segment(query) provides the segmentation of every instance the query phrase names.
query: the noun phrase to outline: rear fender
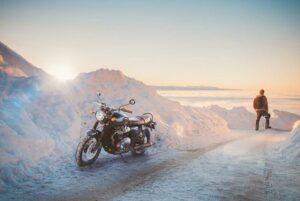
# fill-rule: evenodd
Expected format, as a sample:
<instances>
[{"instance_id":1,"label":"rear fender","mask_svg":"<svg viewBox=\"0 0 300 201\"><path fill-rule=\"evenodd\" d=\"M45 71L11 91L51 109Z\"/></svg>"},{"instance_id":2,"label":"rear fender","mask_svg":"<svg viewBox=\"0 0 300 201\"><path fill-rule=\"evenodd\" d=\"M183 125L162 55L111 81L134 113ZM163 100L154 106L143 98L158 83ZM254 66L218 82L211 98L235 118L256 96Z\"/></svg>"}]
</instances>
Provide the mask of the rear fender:
<instances>
[{"instance_id":1,"label":"rear fender","mask_svg":"<svg viewBox=\"0 0 300 201\"><path fill-rule=\"evenodd\" d=\"M156 124L157 126L156 122L153 121L148 124L146 125L145 126L151 129L151 131L156 128Z\"/></svg>"},{"instance_id":2,"label":"rear fender","mask_svg":"<svg viewBox=\"0 0 300 201\"><path fill-rule=\"evenodd\" d=\"M151 131L153 128L154 130L157 124L156 122L152 122L150 125Z\"/></svg>"}]
</instances>

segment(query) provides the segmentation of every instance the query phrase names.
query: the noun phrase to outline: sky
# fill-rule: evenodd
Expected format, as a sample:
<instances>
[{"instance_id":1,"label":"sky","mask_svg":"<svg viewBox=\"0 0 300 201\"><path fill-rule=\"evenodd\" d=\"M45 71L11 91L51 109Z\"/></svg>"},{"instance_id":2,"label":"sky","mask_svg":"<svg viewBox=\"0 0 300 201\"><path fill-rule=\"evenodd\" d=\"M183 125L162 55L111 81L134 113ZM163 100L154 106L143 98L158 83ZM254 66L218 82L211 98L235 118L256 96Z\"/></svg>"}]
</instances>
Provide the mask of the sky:
<instances>
[{"instance_id":1,"label":"sky","mask_svg":"<svg viewBox=\"0 0 300 201\"><path fill-rule=\"evenodd\" d=\"M139 0L128 1L124 0L55 1L42 1L0 0L0 40L35 65L49 73L65 79L74 78L78 73L91 71L101 68L118 69L127 75L150 85L176 85L185 86L198 85L215 86L224 88L255 89L263 88L272 90L300 92L300 1L254 0L214 0L208 1L174 0L170 1L158 0L145 1Z\"/></svg>"}]
</instances>

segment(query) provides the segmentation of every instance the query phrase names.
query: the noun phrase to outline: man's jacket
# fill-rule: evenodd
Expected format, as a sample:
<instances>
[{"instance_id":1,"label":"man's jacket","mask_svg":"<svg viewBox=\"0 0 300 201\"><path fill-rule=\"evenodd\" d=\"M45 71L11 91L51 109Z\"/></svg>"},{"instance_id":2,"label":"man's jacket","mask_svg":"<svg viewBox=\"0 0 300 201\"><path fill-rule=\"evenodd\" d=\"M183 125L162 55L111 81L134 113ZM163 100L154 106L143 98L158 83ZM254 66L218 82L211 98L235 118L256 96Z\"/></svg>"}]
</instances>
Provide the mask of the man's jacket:
<instances>
[{"instance_id":1,"label":"man's jacket","mask_svg":"<svg viewBox=\"0 0 300 201\"><path fill-rule=\"evenodd\" d=\"M268 102L266 96L262 95L258 95L258 97L257 95L253 102L253 106L254 108L257 112L262 111L268 112Z\"/></svg>"}]
</instances>

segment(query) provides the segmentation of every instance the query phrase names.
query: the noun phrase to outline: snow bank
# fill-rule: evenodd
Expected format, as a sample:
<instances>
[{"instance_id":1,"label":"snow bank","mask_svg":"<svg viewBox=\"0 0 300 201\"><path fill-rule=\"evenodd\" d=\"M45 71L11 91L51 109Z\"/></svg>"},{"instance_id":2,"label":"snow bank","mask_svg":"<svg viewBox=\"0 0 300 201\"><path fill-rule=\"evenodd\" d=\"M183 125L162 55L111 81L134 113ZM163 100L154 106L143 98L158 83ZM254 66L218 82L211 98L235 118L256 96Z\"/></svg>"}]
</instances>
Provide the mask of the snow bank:
<instances>
[{"instance_id":1,"label":"snow bank","mask_svg":"<svg viewBox=\"0 0 300 201\"><path fill-rule=\"evenodd\" d=\"M229 128L236 129L254 129L255 127L256 115L257 114L249 112L245 107L234 107L231 109L226 109L216 105L214 105L207 108L209 111L213 112L218 115L226 121ZM293 126L296 121L300 120L300 116L299 115L284 111L274 110L271 114L271 118L270 123L272 127L273 128L281 130L288 130L286 131L292 130ZM264 128L265 122L263 116L260 122L260 128Z\"/></svg>"},{"instance_id":2,"label":"snow bank","mask_svg":"<svg viewBox=\"0 0 300 201\"><path fill-rule=\"evenodd\" d=\"M284 111L274 110L272 114L272 126L275 128L279 128L283 130L290 130L294 129L295 121L296 123L299 119L300 121L300 117L299 115Z\"/></svg>"},{"instance_id":3,"label":"snow bank","mask_svg":"<svg viewBox=\"0 0 300 201\"><path fill-rule=\"evenodd\" d=\"M91 127L95 119L91 112L96 110L93 102L97 100L96 92L101 91L104 101L109 105L115 107L128 102L130 98L136 98L136 105L130 107L134 112L133 116L148 112L152 112L158 124L157 128L154 132L154 140L158 140L158 147L182 147L191 137L194 141L193 146L205 145L213 140L221 140L228 137L228 129L224 120L209 110L182 106L178 103L159 96L154 89L143 84L143 83L127 77L119 71L99 70L94 72L81 74L74 81L64 84L50 79L42 80L33 77L25 78L8 77L0 83L1 92L0 101L0 169L0 188L4 189L8 185L19 185L26 177L33 178L38 174L45 174L52 169L53 164L47 160L54 160L64 156L73 157L80 136L86 129Z\"/></svg>"},{"instance_id":4,"label":"snow bank","mask_svg":"<svg viewBox=\"0 0 300 201\"><path fill-rule=\"evenodd\" d=\"M250 112L244 107L234 107L231 109L226 109L216 105L215 105L208 107L208 111L209 110L215 113L225 120L227 123L229 128L236 129L252 129L254 128L255 118L256 118L255 114Z\"/></svg>"},{"instance_id":5,"label":"snow bank","mask_svg":"<svg viewBox=\"0 0 300 201\"><path fill-rule=\"evenodd\" d=\"M299 162L300 164L300 121L297 121L294 125L293 129L290 134L290 136L287 141L283 144L281 146L281 150L283 157L287 159L292 161Z\"/></svg>"},{"instance_id":6,"label":"snow bank","mask_svg":"<svg viewBox=\"0 0 300 201\"><path fill-rule=\"evenodd\" d=\"M78 128L75 124L80 124L80 120L77 116L76 111L74 111L71 102L61 95L67 93L63 86L49 88L37 80L28 82L28 80L33 78L16 80L6 85L6 90L1 94L0 107L0 170L0 189L7 185L18 185L20 180L30 177L36 177L37 172L31 170L41 161L59 157L73 152L76 145L74 134L78 137L78 133L71 133L72 128ZM47 167L41 166L34 169L46 173ZM65 91L62 94L60 90Z\"/></svg>"},{"instance_id":7,"label":"snow bank","mask_svg":"<svg viewBox=\"0 0 300 201\"><path fill-rule=\"evenodd\" d=\"M159 96L154 89L145 85L141 82L125 76L120 71L99 70L94 72L82 74L74 81L75 91L86 95L80 100L83 111L87 111L91 104L92 100L95 100L95 91L101 91L104 99L109 105L118 106L121 104L127 103L129 99L134 98L137 104L129 108L134 111L134 115L138 115L146 112L150 112L154 114L155 119L158 123L157 131L156 132L160 134L160 139L164 139L169 140L173 137L179 137L196 135L200 136L204 133L207 135L211 135L222 132L225 133L229 131L224 120L208 110L183 106L178 103Z\"/></svg>"}]
</instances>

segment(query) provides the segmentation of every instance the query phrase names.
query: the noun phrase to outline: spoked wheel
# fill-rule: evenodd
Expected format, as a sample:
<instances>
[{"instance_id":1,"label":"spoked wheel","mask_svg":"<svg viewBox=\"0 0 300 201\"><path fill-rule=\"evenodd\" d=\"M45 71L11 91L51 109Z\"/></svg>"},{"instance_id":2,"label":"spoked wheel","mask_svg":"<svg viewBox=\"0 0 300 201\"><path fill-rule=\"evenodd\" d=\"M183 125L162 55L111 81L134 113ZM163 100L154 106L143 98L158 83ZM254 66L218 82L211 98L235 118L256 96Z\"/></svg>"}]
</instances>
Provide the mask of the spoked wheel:
<instances>
[{"instance_id":1,"label":"spoked wheel","mask_svg":"<svg viewBox=\"0 0 300 201\"><path fill-rule=\"evenodd\" d=\"M76 155L76 161L78 165L79 166L81 167L85 166L90 165L95 162L99 155L102 147L102 145L98 143L96 138L92 136L86 136L86 137L82 139L77 148Z\"/></svg>"}]
</instances>

